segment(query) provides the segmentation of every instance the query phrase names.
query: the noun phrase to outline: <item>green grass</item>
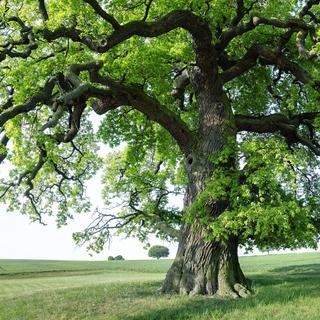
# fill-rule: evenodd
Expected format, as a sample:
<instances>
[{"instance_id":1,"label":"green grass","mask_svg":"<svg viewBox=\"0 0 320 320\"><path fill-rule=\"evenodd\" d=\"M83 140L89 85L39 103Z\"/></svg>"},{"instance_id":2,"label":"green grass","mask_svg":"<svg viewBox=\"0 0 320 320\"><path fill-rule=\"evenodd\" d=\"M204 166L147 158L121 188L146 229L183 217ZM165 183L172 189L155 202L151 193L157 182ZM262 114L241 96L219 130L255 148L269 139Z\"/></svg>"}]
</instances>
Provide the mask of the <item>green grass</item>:
<instances>
[{"instance_id":1,"label":"green grass","mask_svg":"<svg viewBox=\"0 0 320 320\"><path fill-rule=\"evenodd\" d=\"M158 272L156 273L166 272L172 261L167 259L155 261L156 260L134 260L112 261L82 261L36 260L0 260L0 275L6 275L24 273L33 273L59 271L84 271L91 270L89 271L97 270L101 271L106 270L119 270L128 271L151 272Z\"/></svg>"},{"instance_id":2,"label":"green grass","mask_svg":"<svg viewBox=\"0 0 320 320\"><path fill-rule=\"evenodd\" d=\"M0 320L29 320L33 319L50 320L70 319L145 320L171 319L175 320L190 319L200 320L215 319L232 320L268 319L299 320L320 319L320 253L309 253L307 254L295 254L248 257L241 258L242 269L253 280L255 292L250 298L237 300L219 300L203 297L183 297L175 295L160 295L157 291L171 260L149 261L112 261L108 262L56 261L0 260Z\"/></svg>"}]
</instances>

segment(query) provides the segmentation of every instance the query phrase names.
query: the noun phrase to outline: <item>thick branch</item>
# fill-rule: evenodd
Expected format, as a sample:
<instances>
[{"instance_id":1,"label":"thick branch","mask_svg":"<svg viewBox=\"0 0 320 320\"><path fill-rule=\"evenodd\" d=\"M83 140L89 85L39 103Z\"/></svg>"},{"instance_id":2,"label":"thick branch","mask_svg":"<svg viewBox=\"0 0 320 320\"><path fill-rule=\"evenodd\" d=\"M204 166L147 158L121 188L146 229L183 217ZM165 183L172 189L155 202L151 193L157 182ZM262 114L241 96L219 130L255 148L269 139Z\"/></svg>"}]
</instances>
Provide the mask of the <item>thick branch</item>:
<instances>
[{"instance_id":1,"label":"thick branch","mask_svg":"<svg viewBox=\"0 0 320 320\"><path fill-rule=\"evenodd\" d=\"M70 115L69 123L70 122L69 130L65 135L63 139L63 142L71 142L77 134L80 128L81 118L82 114L84 111L86 106L86 102L85 99L80 99L79 103L75 106L73 111Z\"/></svg>"},{"instance_id":2,"label":"thick branch","mask_svg":"<svg viewBox=\"0 0 320 320\"><path fill-rule=\"evenodd\" d=\"M261 63L266 64L276 65L279 69L292 74L300 82L304 84L311 83L313 80L311 75L305 70L296 63L289 60L282 54L278 52L271 49L257 47L253 45L247 52L243 58L239 60L235 65L223 72L222 77L223 82L227 82L239 76L247 71L257 64L259 58Z\"/></svg>"},{"instance_id":3,"label":"thick branch","mask_svg":"<svg viewBox=\"0 0 320 320\"><path fill-rule=\"evenodd\" d=\"M86 106L86 100L90 97L105 97L111 95L112 93L108 88L98 88L89 83L82 83L79 77L80 71L88 71L92 69L99 69L103 65L99 62L93 62L81 64L75 64L70 66L67 71L66 76L59 74L55 77L55 80L60 92L60 95L54 98L52 109L54 113L47 123L44 124L40 130L43 132L47 129L54 128L65 113L65 112L69 112L69 130L65 133L59 133L54 135L55 141L66 143L71 142L78 132L80 128L81 118L83 112Z\"/></svg>"},{"instance_id":4,"label":"thick branch","mask_svg":"<svg viewBox=\"0 0 320 320\"><path fill-rule=\"evenodd\" d=\"M53 79L49 79L44 88L30 98L29 101L24 104L18 105L19 106L14 106L3 111L0 115L0 128L9 120L22 113L25 113L34 109L37 105L37 104L42 103L44 104L49 103L54 85L54 83Z\"/></svg>"},{"instance_id":5,"label":"thick branch","mask_svg":"<svg viewBox=\"0 0 320 320\"><path fill-rule=\"evenodd\" d=\"M251 47L246 53L243 58L232 64L232 66L225 70L222 74L222 81L225 83L234 79L238 77L244 73L249 70L255 65L256 65L259 54L258 48L254 47Z\"/></svg>"},{"instance_id":6,"label":"thick branch","mask_svg":"<svg viewBox=\"0 0 320 320\"><path fill-rule=\"evenodd\" d=\"M51 41L63 37L69 38L76 42L80 42L84 44L94 51L101 53L105 52L135 35L143 37L157 37L167 33L178 28L182 28L188 31L193 36L195 50L197 54L197 65L205 71L210 64L210 71L211 69L213 60L216 55L211 43L212 37L210 29L207 23L202 18L187 10L175 10L154 22L138 21L132 21L118 28L105 39L101 42L94 41L83 35L82 31L75 28L60 27L53 31L46 29L41 31L46 40Z\"/></svg>"},{"instance_id":7,"label":"thick branch","mask_svg":"<svg viewBox=\"0 0 320 320\"><path fill-rule=\"evenodd\" d=\"M257 117L253 117L241 115L236 115L235 118L237 129L238 132L245 131L249 132L264 133L273 133L278 132L285 137L289 145L296 143L299 143L307 147L318 156L320 155L320 148L318 143L314 139L312 121L320 115L320 112L310 112L296 115L289 118L282 114L273 114L266 116ZM301 125L306 125L309 129L309 137L302 136L298 131L298 130Z\"/></svg>"},{"instance_id":8,"label":"thick branch","mask_svg":"<svg viewBox=\"0 0 320 320\"><path fill-rule=\"evenodd\" d=\"M55 126L64 112L65 108L73 106L72 112L70 112L70 122L69 131L64 135L55 136L55 139L60 142L68 142L72 140L78 132L80 125L81 115L85 107L87 99L91 97L98 98L98 107L93 103L93 109L99 114L103 114L110 110L123 105L131 106L143 113L153 121L157 122L170 132L177 142L183 152L188 153L193 143L193 137L185 123L181 120L179 116L161 104L154 98L146 94L141 88L133 86L128 86L106 77L99 76L98 70L103 66L101 62L97 61L83 64L74 64L69 68L65 77L61 75L58 83L61 93L58 97L55 97L53 102L57 104L54 115L41 129L42 131ZM37 95L32 98L32 101L24 105L13 108L3 113L0 117L0 125L9 119L20 113L30 111L38 102L50 99L41 92L40 96ZM88 71L90 75L90 82L81 82L79 75L81 71ZM66 83L72 84L70 88L67 88ZM101 85L98 88L94 83ZM63 88L68 89L65 93Z\"/></svg>"},{"instance_id":9,"label":"thick branch","mask_svg":"<svg viewBox=\"0 0 320 320\"><path fill-rule=\"evenodd\" d=\"M158 123L171 133L184 153L188 153L193 143L193 136L184 122L173 112L161 104L154 98L146 94L141 88L125 85L108 78L101 77L97 72L93 71L91 74L91 80L109 87L114 93L111 106L107 102L105 105L106 108L105 113L111 109L121 105L128 105L133 107L147 116L152 120ZM99 109L99 114L103 113L103 109Z\"/></svg>"},{"instance_id":10,"label":"thick branch","mask_svg":"<svg viewBox=\"0 0 320 320\"><path fill-rule=\"evenodd\" d=\"M292 18L285 20L255 16L251 17L249 21L245 24L238 26L237 25L244 15L244 10L242 1L237 1L238 5L237 14L232 21L229 27L229 29L222 33L220 37L220 41L215 47L219 52L226 48L231 41L235 38L254 29L260 25L268 25L276 28L285 29L289 29L287 34L290 38L294 31L313 31L314 27L303 21L303 17L308 14L309 9L315 4L319 4L319 0L313 0L307 2L307 3L298 14L298 18Z\"/></svg>"},{"instance_id":11,"label":"thick branch","mask_svg":"<svg viewBox=\"0 0 320 320\"><path fill-rule=\"evenodd\" d=\"M313 27L309 25L301 19L295 18L288 19L287 21L283 21L279 19L255 16L254 18L253 16L252 22L254 26L255 27L259 25L269 25L277 28L284 29L304 30L307 31L313 30Z\"/></svg>"},{"instance_id":12,"label":"thick branch","mask_svg":"<svg viewBox=\"0 0 320 320\"><path fill-rule=\"evenodd\" d=\"M179 100L179 106L181 110L184 110L185 94L186 87L190 84L190 80L189 75L187 69L184 69L180 71L180 72L175 78L175 86L171 94L175 99Z\"/></svg>"},{"instance_id":13,"label":"thick branch","mask_svg":"<svg viewBox=\"0 0 320 320\"><path fill-rule=\"evenodd\" d=\"M236 9L236 14L232 20L231 21L230 26L231 28L237 26L238 24L242 19L245 15L247 11L244 5L244 0L237 0Z\"/></svg>"},{"instance_id":14,"label":"thick branch","mask_svg":"<svg viewBox=\"0 0 320 320\"><path fill-rule=\"evenodd\" d=\"M308 35L309 34L305 31L300 31L297 35L296 39L296 43L299 54L301 56L306 59L312 59L318 56L318 54L316 53L310 52L306 47L306 39Z\"/></svg>"}]
</instances>

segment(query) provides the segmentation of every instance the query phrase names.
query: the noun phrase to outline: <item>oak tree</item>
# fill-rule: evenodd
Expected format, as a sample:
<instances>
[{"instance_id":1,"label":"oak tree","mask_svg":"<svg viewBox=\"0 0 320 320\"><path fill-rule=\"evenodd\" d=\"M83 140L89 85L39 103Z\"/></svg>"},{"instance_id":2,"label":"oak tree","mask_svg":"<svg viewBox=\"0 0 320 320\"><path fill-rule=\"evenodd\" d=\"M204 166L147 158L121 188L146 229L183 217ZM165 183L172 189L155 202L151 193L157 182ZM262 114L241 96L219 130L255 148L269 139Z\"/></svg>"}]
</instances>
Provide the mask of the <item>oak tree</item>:
<instances>
[{"instance_id":1,"label":"oak tree","mask_svg":"<svg viewBox=\"0 0 320 320\"><path fill-rule=\"evenodd\" d=\"M107 210L97 211L94 221L87 229L74 235L77 242L88 241L90 249L99 250L115 230L145 239L150 231L161 237L180 241L177 255L164 281L161 291L234 297L245 296L249 293L249 284L240 268L237 253L238 245L257 246L261 248L313 246L317 243L319 207L318 158L320 154L319 133L319 0L276 1L272 0L107 0L31 0L25 1L5 0L0 2L0 136L0 165L7 164L10 173L0 181L0 198L11 208L29 214L32 219L43 222L45 215L55 215L59 225L65 224L74 213L90 210L84 183L102 168L104 188L103 193L107 207L118 205L119 211ZM119 149L101 160L98 153L99 141ZM175 207L172 196L184 193L184 208ZM93 125L97 120L92 114L100 115L101 123L97 131Z\"/></svg>"}]
</instances>

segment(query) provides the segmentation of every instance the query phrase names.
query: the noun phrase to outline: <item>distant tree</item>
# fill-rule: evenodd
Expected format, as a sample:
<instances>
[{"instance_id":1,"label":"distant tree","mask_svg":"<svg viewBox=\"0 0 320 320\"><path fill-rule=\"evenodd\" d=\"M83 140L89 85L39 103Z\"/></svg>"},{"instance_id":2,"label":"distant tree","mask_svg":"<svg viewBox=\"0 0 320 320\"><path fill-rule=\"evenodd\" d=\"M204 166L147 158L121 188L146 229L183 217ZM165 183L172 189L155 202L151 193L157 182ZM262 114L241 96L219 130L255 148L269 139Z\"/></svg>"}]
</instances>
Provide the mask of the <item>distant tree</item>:
<instances>
[{"instance_id":1,"label":"distant tree","mask_svg":"<svg viewBox=\"0 0 320 320\"><path fill-rule=\"evenodd\" d=\"M116 255L118 256L114 257L114 260L125 260L122 255Z\"/></svg>"},{"instance_id":2,"label":"distant tree","mask_svg":"<svg viewBox=\"0 0 320 320\"><path fill-rule=\"evenodd\" d=\"M109 256L108 259L108 261L112 261L116 259L112 256Z\"/></svg>"},{"instance_id":3,"label":"distant tree","mask_svg":"<svg viewBox=\"0 0 320 320\"><path fill-rule=\"evenodd\" d=\"M157 258L158 259L162 257L167 257L169 254L169 249L167 247L158 245L154 245L156 246L153 246L149 249L148 256L153 258Z\"/></svg>"}]
</instances>

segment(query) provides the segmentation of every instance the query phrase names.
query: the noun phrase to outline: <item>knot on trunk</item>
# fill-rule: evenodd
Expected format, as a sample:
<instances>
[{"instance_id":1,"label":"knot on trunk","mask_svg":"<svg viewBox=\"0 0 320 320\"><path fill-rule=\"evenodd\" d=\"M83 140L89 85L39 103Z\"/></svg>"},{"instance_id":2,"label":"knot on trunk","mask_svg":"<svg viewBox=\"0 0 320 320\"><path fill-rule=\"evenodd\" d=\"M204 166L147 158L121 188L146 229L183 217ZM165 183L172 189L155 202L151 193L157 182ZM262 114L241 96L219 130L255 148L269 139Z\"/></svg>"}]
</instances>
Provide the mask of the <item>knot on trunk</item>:
<instances>
[{"instance_id":1,"label":"knot on trunk","mask_svg":"<svg viewBox=\"0 0 320 320\"><path fill-rule=\"evenodd\" d=\"M187 155L185 159L185 168L188 174L190 175L193 170L195 163L195 157L193 153L192 153L188 155Z\"/></svg>"}]
</instances>

